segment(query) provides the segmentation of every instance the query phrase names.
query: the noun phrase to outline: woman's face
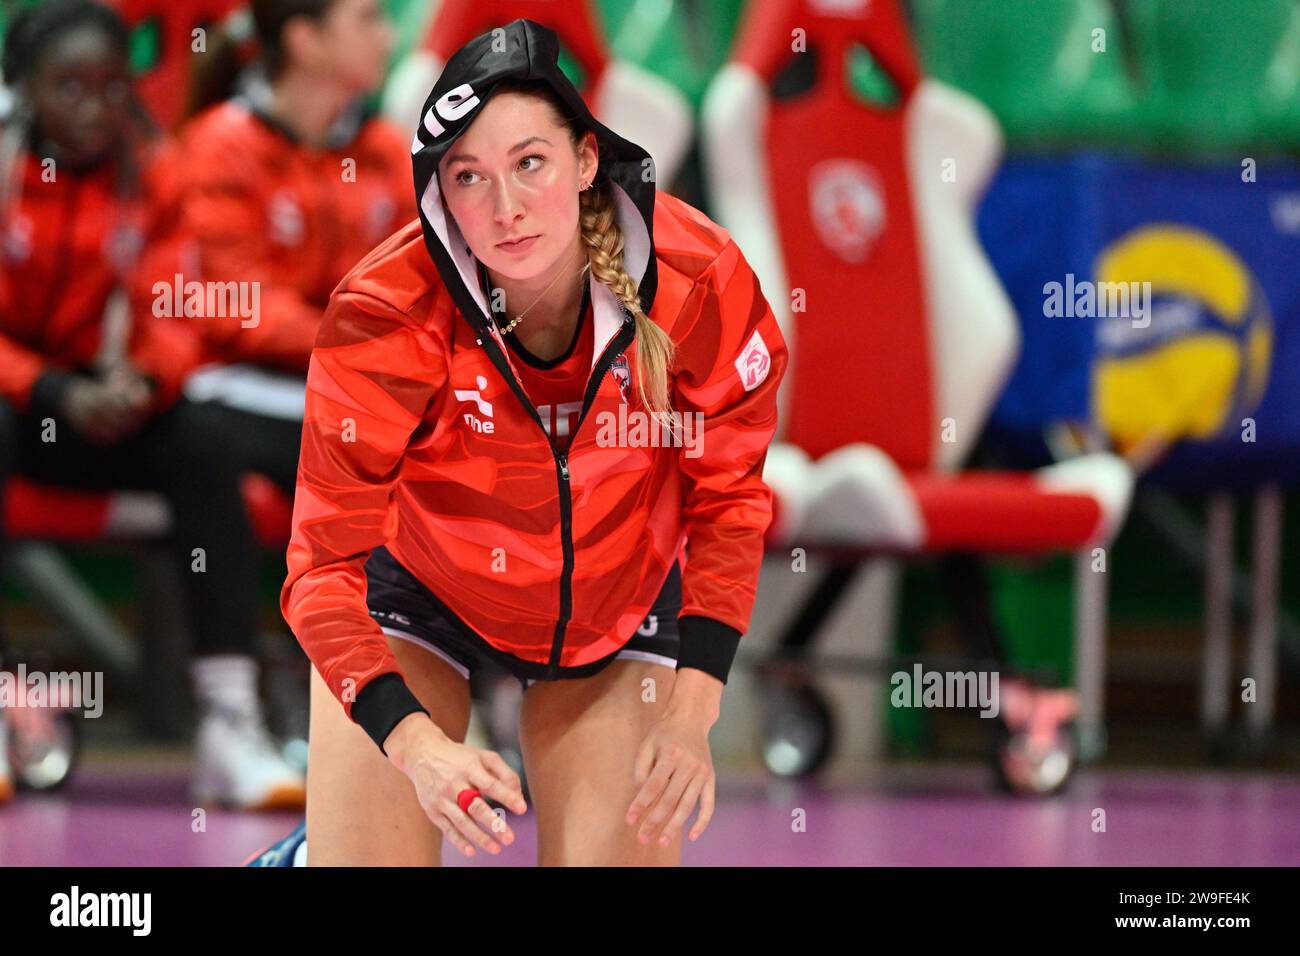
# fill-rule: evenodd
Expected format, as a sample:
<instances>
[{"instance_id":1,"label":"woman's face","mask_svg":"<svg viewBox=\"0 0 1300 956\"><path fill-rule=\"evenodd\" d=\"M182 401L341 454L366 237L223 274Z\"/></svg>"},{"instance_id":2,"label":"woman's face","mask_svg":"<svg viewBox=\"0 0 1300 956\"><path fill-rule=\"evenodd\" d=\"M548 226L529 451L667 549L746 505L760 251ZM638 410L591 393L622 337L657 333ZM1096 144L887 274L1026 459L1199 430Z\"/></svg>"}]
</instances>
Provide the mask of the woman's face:
<instances>
[{"instance_id":1,"label":"woman's face","mask_svg":"<svg viewBox=\"0 0 1300 956\"><path fill-rule=\"evenodd\" d=\"M41 136L57 147L62 158L75 167L90 166L103 158L123 134L129 118L131 83L124 54L101 30L81 27L55 39L40 57L27 81L27 94L33 108L35 124Z\"/></svg>"},{"instance_id":2,"label":"woman's face","mask_svg":"<svg viewBox=\"0 0 1300 956\"><path fill-rule=\"evenodd\" d=\"M439 164L439 181L446 204L475 256L497 275L524 282L547 273L561 260L571 257L578 226L580 185L592 181L599 160L594 133L586 132L576 151L566 128L557 123L551 105L542 98L511 92L492 97Z\"/></svg>"},{"instance_id":3,"label":"woman's face","mask_svg":"<svg viewBox=\"0 0 1300 956\"><path fill-rule=\"evenodd\" d=\"M310 21L312 36L303 53L315 68L357 95L366 94L378 89L383 83L394 40L393 32L383 8L382 0L336 0L318 21Z\"/></svg>"}]
</instances>

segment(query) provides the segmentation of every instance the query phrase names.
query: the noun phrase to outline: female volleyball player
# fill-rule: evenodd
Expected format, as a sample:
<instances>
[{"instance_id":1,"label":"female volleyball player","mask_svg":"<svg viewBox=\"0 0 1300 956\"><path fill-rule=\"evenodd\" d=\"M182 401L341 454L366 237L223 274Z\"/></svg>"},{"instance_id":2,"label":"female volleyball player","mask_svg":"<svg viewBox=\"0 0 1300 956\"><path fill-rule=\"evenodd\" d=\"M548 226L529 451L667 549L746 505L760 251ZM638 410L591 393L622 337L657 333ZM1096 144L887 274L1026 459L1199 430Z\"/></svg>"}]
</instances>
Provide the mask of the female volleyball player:
<instances>
[{"instance_id":1,"label":"female volleyball player","mask_svg":"<svg viewBox=\"0 0 1300 956\"><path fill-rule=\"evenodd\" d=\"M691 837L702 834L714 810L714 779L707 738L738 643L751 615L772 495L760 476L776 423L776 392L787 361L785 343L751 269L728 234L695 209L656 190L649 154L596 121L558 66L555 34L529 20L516 20L470 41L451 58L430 96L412 147L420 216L359 263L334 292L312 355L283 612L314 664L305 842L310 864L439 864L443 833L467 856L514 842L504 811L526 811L518 777L497 754L464 745L469 705L468 675L480 667L503 668L522 683L521 740L544 864L676 864L685 822L699 806Z\"/></svg>"}]
</instances>

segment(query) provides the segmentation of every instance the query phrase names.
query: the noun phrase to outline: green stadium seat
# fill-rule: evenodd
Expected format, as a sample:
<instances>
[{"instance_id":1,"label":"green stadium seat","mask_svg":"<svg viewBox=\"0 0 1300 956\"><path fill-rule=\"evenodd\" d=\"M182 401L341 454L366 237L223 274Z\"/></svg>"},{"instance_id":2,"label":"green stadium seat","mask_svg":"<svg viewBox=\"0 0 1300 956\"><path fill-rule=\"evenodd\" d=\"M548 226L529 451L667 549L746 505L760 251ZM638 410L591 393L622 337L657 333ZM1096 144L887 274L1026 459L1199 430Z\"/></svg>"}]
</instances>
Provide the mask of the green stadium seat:
<instances>
[{"instance_id":1,"label":"green stadium seat","mask_svg":"<svg viewBox=\"0 0 1300 956\"><path fill-rule=\"evenodd\" d=\"M726 61L746 0L713 0L703 3L692 3L681 0L597 0L595 6L605 25L605 34L615 55L659 75L679 88L697 112L709 81Z\"/></svg>"},{"instance_id":2,"label":"green stadium seat","mask_svg":"<svg viewBox=\"0 0 1300 956\"><path fill-rule=\"evenodd\" d=\"M1282 38L1295 26L1296 6L1294 0L1128 0L1127 7L1141 94L1136 112L1153 146L1179 154L1191 151L1211 155L1237 155L1269 138L1267 118L1271 70L1279 53Z\"/></svg>"},{"instance_id":3,"label":"green stadium seat","mask_svg":"<svg viewBox=\"0 0 1300 956\"><path fill-rule=\"evenodd\" d=\"M1300 149L1300 1L1293 8L1291 17L1266 75L1261 108L1261 131L1266 140L1277 147L1294 152Z\"/></svg>"},{"instance_id":4,"label":"green stadium seat","mask_svg":"<svg viewBox=\"0 0 1300 956\"><path fill-rule=\"evenodd\" d=\"M389 71L419 43L427 31L429 22L436 11L436 3L429 0L384 0L384 9L394 29L394 44L390 59Z\"/></svg>"},{"instance_id":5,"label":"green stadium seat","mask_svg":"<svg viewBox=\"0 0 1300 956\"><path fill-rule=\"evenodd\" d=\"M1121 141L1129 136L1133 91L1126 65L1123 37L1110 0L913 0L914 34L927 74L974 94L991 108L1013 144L1028 141ZM1095 30L1104 30L1104 52L1095 51Z\"/></svg>"}]
</instances>

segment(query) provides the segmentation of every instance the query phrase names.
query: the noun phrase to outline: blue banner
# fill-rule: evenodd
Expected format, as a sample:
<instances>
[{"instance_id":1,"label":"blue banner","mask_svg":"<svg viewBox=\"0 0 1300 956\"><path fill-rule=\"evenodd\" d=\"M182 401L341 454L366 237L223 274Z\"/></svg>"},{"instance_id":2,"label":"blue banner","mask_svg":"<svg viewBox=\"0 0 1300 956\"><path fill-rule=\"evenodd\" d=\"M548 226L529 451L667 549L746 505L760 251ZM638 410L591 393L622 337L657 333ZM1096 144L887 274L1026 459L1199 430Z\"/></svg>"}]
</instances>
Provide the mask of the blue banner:
<instances>
[{"instance_id":1,"label":"blue banner","mask_svg":"<svg viewBox=\"0 0 1300 956\"><path fill-rule=\"evenodd\" d=\"M1023 336L1021 356L990 423L999 434L1039 437L1051 423L1067 419L1091 422L1122 451L1148 438L1178 440L1149 478L1183 488L1248 487L1266 480L1292 481L1300 472L1300 167L1244 160L1242 166L1187 168L1095 154L1053 159L1014 159L1005 164L986 197L978 219L981 239L1018 312Z\"/></svg>"}]
</instances>

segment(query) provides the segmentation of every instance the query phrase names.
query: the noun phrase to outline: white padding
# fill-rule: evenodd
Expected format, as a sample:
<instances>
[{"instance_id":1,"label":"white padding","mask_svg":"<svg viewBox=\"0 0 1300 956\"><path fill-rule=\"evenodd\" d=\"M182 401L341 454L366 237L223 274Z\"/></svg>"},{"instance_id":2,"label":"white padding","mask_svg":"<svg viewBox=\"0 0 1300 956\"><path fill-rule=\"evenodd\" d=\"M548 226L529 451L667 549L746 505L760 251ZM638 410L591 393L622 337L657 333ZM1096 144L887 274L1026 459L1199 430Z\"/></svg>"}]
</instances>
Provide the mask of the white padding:
<instances>
[{"instance_id":1,"label":"white padding","mask_svg":"<svg viewBox=\"0 0 1300 956\"><path fill-rule=\"evenodd\" d=\"M424 104L442 71L444 65L441 61L426 50L417 48L402 59L393 70L384 88L381 106L382 115L395 124L405 133L413 136L419 125Z\"/></svg>"},{"instance_id":2,"label":"white padding","mask_svg":"<svg viewBox=\"0 0 1300 956\"><path fill-rule=\"evenodd\" d=\"M665 190L676 178L689 145L693 130L691 107L683 94L666 80L636 65L618 60L610 60L595 94L595 115L614 132L647 150L654 159L656 184Z\"/></svg>"},{"instance_id":3,"label":"white padding","mask_svg":"<svg viewBox=\"0 0 1300 956\"><path fill-rule=\"evenodd\" d=\"M809 473L802 533L811 543L825 543L907 550L918 549L924 540L924 523L913 494L902 473L892 459L877 447L855 442L828 454L814 463Z\"/></svg>"},{"instance_id":4,"label":"white padding","mask_svg":"<svg viewBox=\"0 0 1300 956\"><path fill-rule=\"evenodd\" d=\"M118 492L111 495L104 534L109 537L137 538L144 537L163 537L171 531L172 517L167 501L161 494L149 492Z\"/></svg>"},{"instance_id":5,"label":"white padding","mask_svg":"<svg viewBox=\"0 0 1300 956\"><path fill-rule=\"evenodd\" d=\"M921 266L928 308L930 354L932 358L934 409L932 460L936 468L949 472L964 462L1013 366L1021 344L1014 308L982 250L975 228L975 211L1003 152L1001 135L994 117L979 101L944 84L928 79L920 84L910 102L905 122L913 210L918 226ZM944 419L953 419L956 440L943 428Z\"/></svg>"},{"instance_id":6,"label":"white padding","mask_svg":"<svg viewBox=\"0 0 1300 956\"><path fill-rule=\"evenodd\" d=\"M760 77L748 68L734 63L725 66L710 84L701 106L701 155L708 182L714 217L734 238L757 277L782 332L793 368L797 337L790 308L790 292L778 234L770 171L767 164L765 143L768 109L766 89ZM787 373L778 394L778 437L782 437L788 417L793 376Z\"/></svg>"},{"instance_id":7,"label":"white padding","mask_svg":"<svg viewBox=\"0 0 1300 956\"><path fill-rule=\"evenodd\" d=\"M802 532L807 506L807 496L810 485L811 462L807 454L800 448L785 442L774 441L769 447L762 476L764 481L772 490L780 504L777 519L777 525L772 532L775 540L783 543L797 538Z\"/></svg>"},{"instance_id":8,"label":"white padding","mask_svg":"<svg viewBox=\"0 0 1300 956\"><path fill-rule=\"evenodd\" d=\"M1081 456L1039 469L1033 474L1039 487L1057 492L1089 495L1098 501L1102 512L1101 522L1093 537L1094 542L1100 544L1109 543L1120 528L1127 514L1134 488L1135 477L1132 469L1126 461L1115 455L1107 453L1095 453Z\"/></svg>"},{"instance_id":9,"label":"white padding","mask_svg":"<svg viewBox=\"0 0 1300 956\"><path fill-rule=\"evenodd\" d=\"M305 376L273 371L249 364L240 363L232 365L205 365L194 371L185 382L184 394L190 401L202 403L212 401L253 414L301 422L305 412Z\"/></svg>"}]
</instances>

